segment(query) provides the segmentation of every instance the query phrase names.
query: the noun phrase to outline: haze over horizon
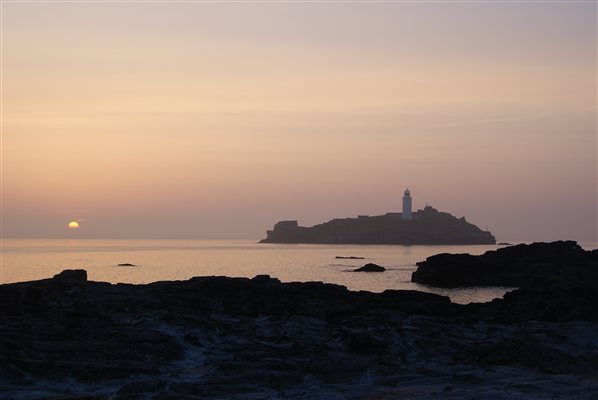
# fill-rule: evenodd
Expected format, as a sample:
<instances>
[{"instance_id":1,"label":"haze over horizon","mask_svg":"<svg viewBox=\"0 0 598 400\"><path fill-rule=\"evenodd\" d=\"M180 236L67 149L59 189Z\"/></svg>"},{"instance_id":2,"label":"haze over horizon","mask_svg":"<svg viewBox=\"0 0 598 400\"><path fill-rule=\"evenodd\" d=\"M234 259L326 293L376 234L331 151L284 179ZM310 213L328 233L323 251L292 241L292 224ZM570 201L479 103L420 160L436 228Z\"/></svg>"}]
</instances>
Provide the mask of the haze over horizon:
<instances>
[{"instance_id":1,"label":"haze over horizon","mask_svg":"<svg viewBox=\"0 0 598 400\"><path fill-rule=\"evenodd\" d=\"M492 231L498 240L597 240L597 3L303 3L2 3L2 98L3 236L25 238L261 238L278 220L295 219L307 227L333 218L401 211L402 190L409 186L416 210L428 204ZM75 219L81 226L75 233L66 226Z\"/></svg>"}]
</instances>

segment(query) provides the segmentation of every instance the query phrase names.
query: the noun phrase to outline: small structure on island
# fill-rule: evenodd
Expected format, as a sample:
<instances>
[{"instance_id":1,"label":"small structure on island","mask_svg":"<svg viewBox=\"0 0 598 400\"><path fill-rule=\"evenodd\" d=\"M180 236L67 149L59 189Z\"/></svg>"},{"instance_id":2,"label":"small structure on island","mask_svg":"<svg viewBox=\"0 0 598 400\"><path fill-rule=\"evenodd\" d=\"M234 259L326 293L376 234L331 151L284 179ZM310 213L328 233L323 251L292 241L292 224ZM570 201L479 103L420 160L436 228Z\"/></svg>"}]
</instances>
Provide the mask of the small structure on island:
<instances>
[{"instance_id":1,"label":"small structure on island","mask_svg":"<svg viewBox=\"0 0 598 400\"><path fill-rule=\"evenodd\" d=\"M411 220L412 218L412 200L409 189L407 187L405 191L404 190L403 202L402 219L405 220Z\"/></svg>"}]
</instances>

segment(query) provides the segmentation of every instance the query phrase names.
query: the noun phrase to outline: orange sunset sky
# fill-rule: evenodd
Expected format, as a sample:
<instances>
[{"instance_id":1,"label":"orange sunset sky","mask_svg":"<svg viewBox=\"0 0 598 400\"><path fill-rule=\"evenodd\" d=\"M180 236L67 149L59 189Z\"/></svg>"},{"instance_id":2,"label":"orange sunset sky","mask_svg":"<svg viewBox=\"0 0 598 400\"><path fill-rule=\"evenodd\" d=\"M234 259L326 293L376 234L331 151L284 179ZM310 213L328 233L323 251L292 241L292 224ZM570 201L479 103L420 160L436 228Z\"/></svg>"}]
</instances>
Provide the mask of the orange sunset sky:
<instances>
[{"instance_id":1,"label":"orange sunset sky","mask_svg":"<svg viewBox=\"0 0 598 400\"><path fill-rule=\"evenodd\" d=\"M3 237L68 237L75 234L66 227L72 219L81 222L76 236L102 238L259 238L278 220L294 219L308 226L334 218L400 211L402 191L409 186L416 209L428 204L491 230L499 240L596 240L597 3L593 2L541 2L251 3L16 3L2 3L2 102Z\"/></svg>"}]
</instances>

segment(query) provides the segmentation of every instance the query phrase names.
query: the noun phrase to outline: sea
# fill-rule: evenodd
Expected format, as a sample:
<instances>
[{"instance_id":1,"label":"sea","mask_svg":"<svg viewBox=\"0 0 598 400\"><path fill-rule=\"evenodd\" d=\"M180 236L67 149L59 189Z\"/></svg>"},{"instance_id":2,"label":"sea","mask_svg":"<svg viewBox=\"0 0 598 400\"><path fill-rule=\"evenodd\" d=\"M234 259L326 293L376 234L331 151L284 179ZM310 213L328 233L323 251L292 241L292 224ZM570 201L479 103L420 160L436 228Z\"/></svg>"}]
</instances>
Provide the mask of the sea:
<instances>
[{"instance_id":1,"label":"sea","mask_svg":"<svg viewBox=\"0 0 598 400\"><path fill-rule=\"evenodd\" d=\"M507 292L516 288L479 287L462 289L439 289L411 282L411 274L416 268L416 263L432 255L442 253L460 253L479 254L502 247L497 245L438 246L362 245L263 244L248 240L113 240L79 239L3 239L1 251L0 283L11 283L49 278L65 269L85 269L90 280L107 282L140 284L168 280L184 280L197 276L220 276L252 278L257 275L269 275L285 282L297 282L318 281L346 286L349 290L379 292L389 289L396 290L417 290L448 296L456 303L485 302L501 297ZM375 263L388 269L382 273L361 273L352 271L367 263ZM587 251L598 248L597 243L580 243ZM336 257L363 257L359 259L341 259ZM135 266L118 266L125 263Z\"/></svg>"}]
</instances>

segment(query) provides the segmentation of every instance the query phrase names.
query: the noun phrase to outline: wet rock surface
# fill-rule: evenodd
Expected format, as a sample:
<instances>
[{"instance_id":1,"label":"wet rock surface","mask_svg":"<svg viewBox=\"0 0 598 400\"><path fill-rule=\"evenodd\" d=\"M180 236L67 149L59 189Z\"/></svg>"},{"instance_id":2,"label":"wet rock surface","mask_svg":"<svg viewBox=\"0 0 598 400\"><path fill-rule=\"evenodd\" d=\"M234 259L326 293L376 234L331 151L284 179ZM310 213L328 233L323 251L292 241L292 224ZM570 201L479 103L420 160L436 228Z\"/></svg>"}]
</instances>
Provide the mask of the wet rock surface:
<instances>
[{"instance_id":1,"label":"wet rock surface","mask_svg":"<svg viewBox=\"0 0 598 400\"><path fill-rule=\"evenodd\" d=\"M320 399L428 399L519 398L594 399L598 390L598 317L590 282L581 289L551 281L507 294L505 299L483 304L460 305L451 303L448 298L418 291L352 292L340 286L320 283L284 283L263 274L254 278L197 277L187 281L159 282L146 285L111 284L87 281L83 271L66 271L51 279L0 286L0 394L6 399L260 399L267 398Z\"/></svg>"}]
</instances>

